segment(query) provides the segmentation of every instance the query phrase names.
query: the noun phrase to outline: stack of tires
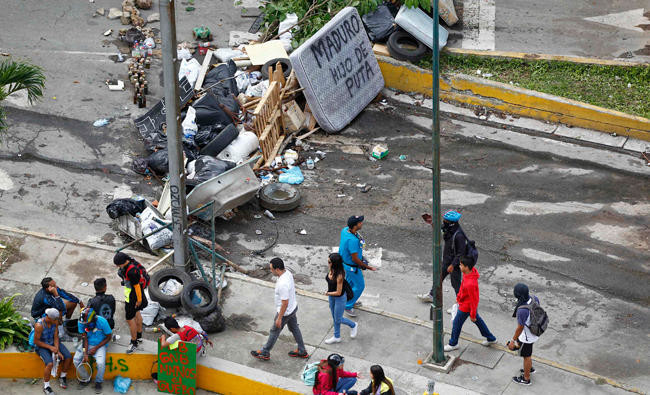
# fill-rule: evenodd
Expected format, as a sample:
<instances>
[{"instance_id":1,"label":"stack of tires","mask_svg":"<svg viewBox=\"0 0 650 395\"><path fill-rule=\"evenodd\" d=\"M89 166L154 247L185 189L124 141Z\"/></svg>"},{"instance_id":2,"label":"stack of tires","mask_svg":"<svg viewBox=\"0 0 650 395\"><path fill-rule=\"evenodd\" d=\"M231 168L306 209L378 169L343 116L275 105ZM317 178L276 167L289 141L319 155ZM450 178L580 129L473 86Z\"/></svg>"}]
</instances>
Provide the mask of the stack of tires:
<instances>
[{"instance_id":1,"label":"stack of tires","mask_svg":"<svg viewBox=\"0 0 650 395\"><path fill-rule=\"evenodd\" d=\"M168 308L181 308L187 312L196 321L200 324L204 331L208 333L215 333L225 330L225 319L218 305L218 301L217 294L213 286L201 279L194 279L187 273L182 270L174 268L164 268L157 271L152 274L150 284L148 288L151 299L158 302L162 306ZM162 292L161 287L168 281L172 279L178 281L182 286L182 290L178 293L173 295L167 294Z\"/></svg>"}]
</instances>

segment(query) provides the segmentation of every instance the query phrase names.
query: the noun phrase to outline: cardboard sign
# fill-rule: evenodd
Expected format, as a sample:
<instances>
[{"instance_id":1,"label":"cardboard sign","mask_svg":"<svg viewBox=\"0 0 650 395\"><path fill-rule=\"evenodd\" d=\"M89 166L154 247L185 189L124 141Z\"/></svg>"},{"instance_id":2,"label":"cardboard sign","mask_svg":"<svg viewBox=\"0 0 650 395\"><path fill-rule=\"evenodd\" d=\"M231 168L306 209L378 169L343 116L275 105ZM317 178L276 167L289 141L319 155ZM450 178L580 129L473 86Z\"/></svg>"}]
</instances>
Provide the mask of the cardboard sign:
<instances>
[{"instance_id":1,"label":"cardboard sign","mask_svg":"<svg viewBox=\"0 0 650 395\"><path fill-rule=\"evenodd\" d=\"M194 395L196 392L196 379L197 375L196 356L196 344L188 342L179 341L163 349L158 340L158 391L161 392L175 394Z\"/></svg>"},{"instance_id":2,"label":"cardboard sign","mask_svg":"<svg viewBox=\"0 0 650 395\"><path fill-rule=\"evenodd\" d=\"M328 132L337 132L346 126L374 99L384 86L384 81L360 16L354 7L346 7L313 36L291 54L290 59L310 108L321 128Z\"/></svg>"},{"instance_id":3,"label":"cardboard sign","mask_svg":"<svg viewBox=\"0 0 650 395\"><path fill-rule=\"evenodd\" d=\"M140 117L134 120L135 125L138 129L140 135L144 138L150 134L160 131L162 135L162 125L166 123L165 102L163 98L153 107L146 113ZM181 108L193 97L194 91L187 78L184 75L179 82L179 92L180 106Z\"/></svg>"}]
</instances>

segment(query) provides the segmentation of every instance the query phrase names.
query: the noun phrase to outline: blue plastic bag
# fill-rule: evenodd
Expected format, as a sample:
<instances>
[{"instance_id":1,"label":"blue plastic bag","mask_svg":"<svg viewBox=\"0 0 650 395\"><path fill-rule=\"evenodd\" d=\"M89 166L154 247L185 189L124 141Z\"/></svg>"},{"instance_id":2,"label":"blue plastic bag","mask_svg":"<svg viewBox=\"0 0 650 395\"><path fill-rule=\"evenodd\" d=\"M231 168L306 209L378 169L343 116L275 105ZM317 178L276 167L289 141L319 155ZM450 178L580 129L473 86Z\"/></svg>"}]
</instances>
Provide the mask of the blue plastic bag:
<instances>
[{"instance_id":1,"label":"blue plastic bag","mask_svg":"<svg viewBox=\"0 0 650 395\"><path fill-rule=\"evenodd\" d=\"M129 390L132 380L129 378L124 377L120 376L116 376L114 379L114 390L115 392L125 394Z\"/></svg>"},{"instance_id":2,"label":"blue plastic bag","mask_svg":"<svg viewBox=\"0 0 650 395\"><path fill-rule=\"evenodd\" d=\"M296 184L300 184L304 181L304 177L301 170L298 166L294 166L286 171L280 175L278 179L280 183Z\"/></svg>"}]
</instances>

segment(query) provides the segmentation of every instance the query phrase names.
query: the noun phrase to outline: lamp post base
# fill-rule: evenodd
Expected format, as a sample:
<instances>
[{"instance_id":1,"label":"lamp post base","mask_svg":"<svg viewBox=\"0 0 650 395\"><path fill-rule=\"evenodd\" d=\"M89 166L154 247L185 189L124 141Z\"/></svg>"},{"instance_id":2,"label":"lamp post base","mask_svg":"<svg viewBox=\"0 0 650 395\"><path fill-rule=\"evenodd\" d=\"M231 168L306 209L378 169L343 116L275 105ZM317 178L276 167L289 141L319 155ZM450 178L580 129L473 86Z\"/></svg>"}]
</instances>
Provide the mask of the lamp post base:
<instances>
[{"instance_id":1,"label":"lamp post base","mask_svg":"<svg viewBox=\"0 0 650 395\"><path fill-rule=\"evenodd\" d=\"M436 363L432 358L434 352L430 352L427 356L425 360L423 361L422 366L429 369L439 372L444 373L449 373L453 366L457 358L457 357L450 355L446 355L444 363Z\"/></svg>"}]
</instances>

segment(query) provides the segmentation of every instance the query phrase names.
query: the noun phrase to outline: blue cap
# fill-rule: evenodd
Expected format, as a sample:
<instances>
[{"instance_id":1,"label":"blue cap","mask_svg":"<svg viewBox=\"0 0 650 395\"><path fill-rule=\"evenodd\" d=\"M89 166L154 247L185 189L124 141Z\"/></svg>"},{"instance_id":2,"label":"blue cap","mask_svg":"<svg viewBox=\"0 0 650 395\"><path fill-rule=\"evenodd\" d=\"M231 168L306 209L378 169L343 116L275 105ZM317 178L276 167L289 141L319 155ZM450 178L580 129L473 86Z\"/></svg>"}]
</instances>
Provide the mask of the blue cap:
<instances>
[{"instance_id":1,"label":"blue cap","mask_svg":"<svg viewBox=\"0 0 650 395\"><path fill-rule=\"evenodd\" d=\"M454 210L450 210L444 214L443 219L452 222L458 222L460 219L462 215L458 212Z\"/></svg>"}]
</instances>

